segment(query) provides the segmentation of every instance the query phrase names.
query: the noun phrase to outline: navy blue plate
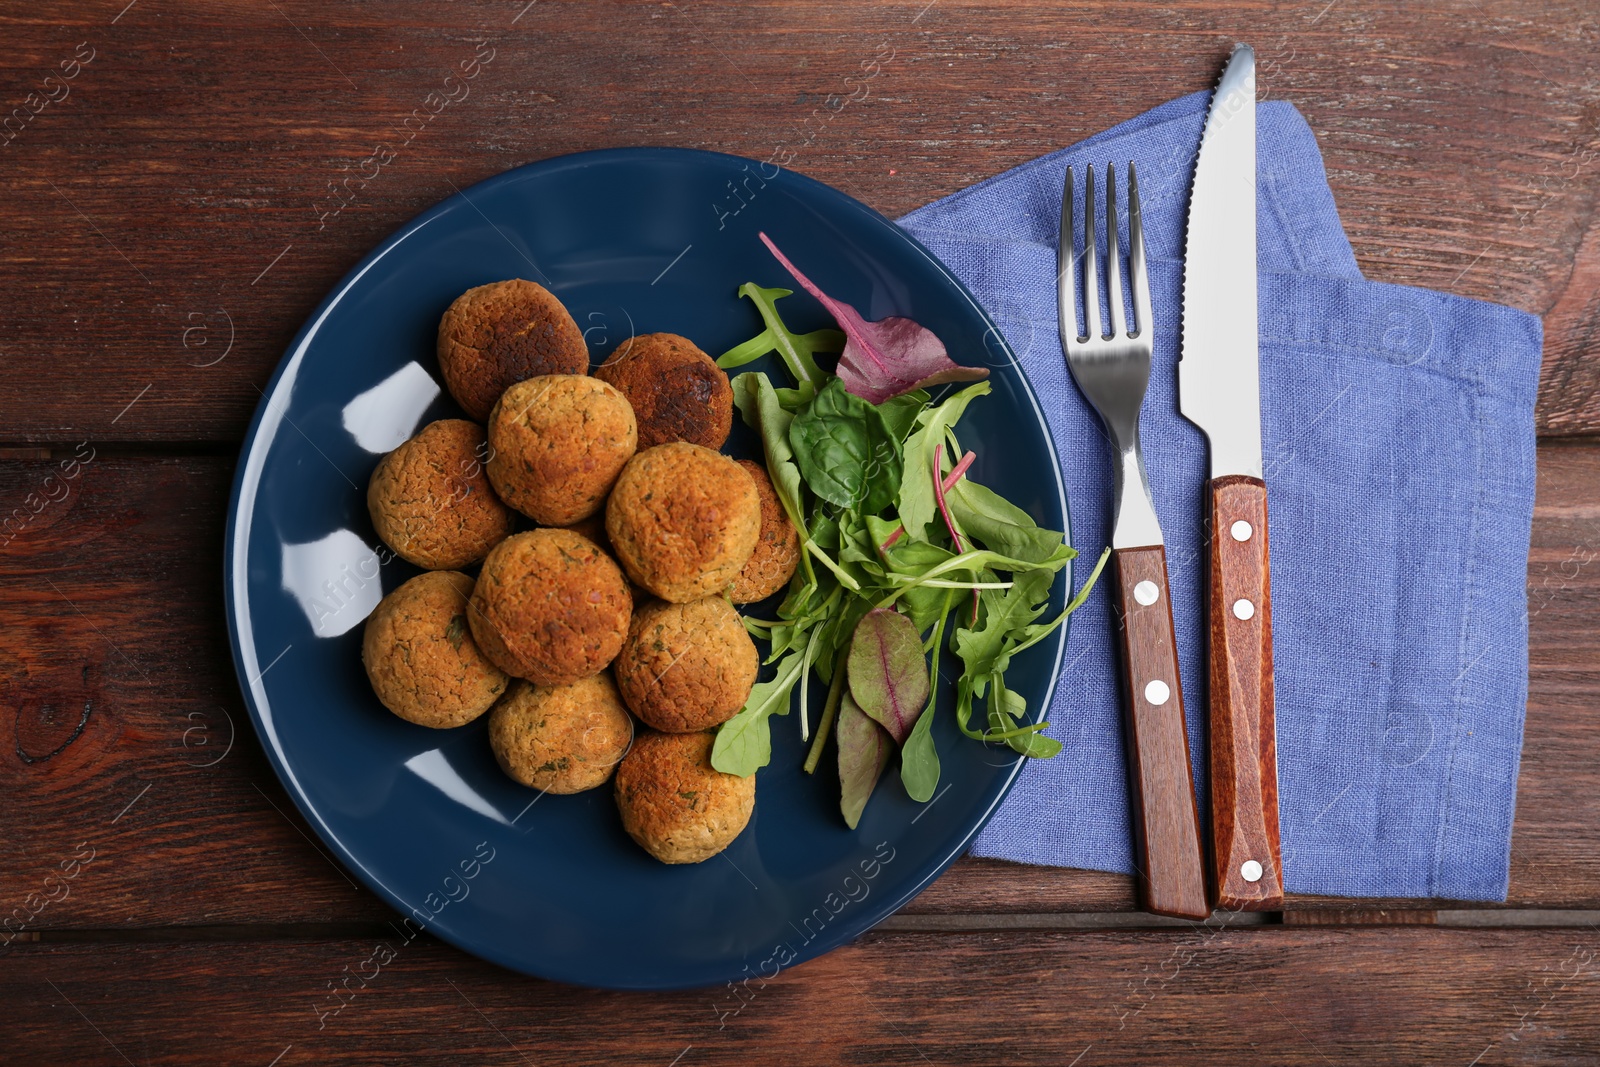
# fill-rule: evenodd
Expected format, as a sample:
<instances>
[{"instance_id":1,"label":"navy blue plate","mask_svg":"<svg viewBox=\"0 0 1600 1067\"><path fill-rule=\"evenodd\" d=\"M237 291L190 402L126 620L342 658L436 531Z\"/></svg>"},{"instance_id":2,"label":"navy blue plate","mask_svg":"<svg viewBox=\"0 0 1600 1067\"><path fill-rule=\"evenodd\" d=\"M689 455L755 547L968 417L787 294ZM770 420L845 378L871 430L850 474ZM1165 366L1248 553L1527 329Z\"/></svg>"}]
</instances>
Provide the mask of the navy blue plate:
<instances>
[{"instance_id":1,"label":"navy blue plate","mask_svg":"<svg viewBox=\"0 0 1600 1067\"><path fill-rule=\"evenodd\" d=\"M972 473L1052 528L1065 529L1066 505L1056 454L1035 396L997 329L960 283L919 244L874 210L809 178L737 157L689 150L622 148L567 156L511 170L441 202L390 237L342 280L296 337L256 412L236 474L227 532L225 586L235 666L259 737L287 792L340 860L417 926L497 964L550 979L611 988L687 988L773 973L851 940L902 906L958 857L1002 801L1021 764L1010 750L966 740L956 731L945 684L933 733L944 765L939 794L926 806L909 800L892 766L853 832L841 821L832 752L815 776L804 775L796 715L773 720L773 763L758 774L758 804L750 825L725 853L697 866L662 866L626 838L608 787L573 796L544 796L514 783L496 767L482 720L449 732L410 725L385 711L371 692L360 661L361 622L381 596L417 572L380 545L366 516L365 487L378 458L431 419L461 415L436 382L435 335L440 314L467 287L518 276L540 281L565 301L599 361L632 332L680 332L714 355L757 333L761 320L736 290L744 281L795 288L755 235L763 230L825 290L872 318L907 314L940 335L957 362L989 365L994 394L973 403L960 426L964 446L978 452ZM1067 638L1061 635L1018 656L1006 678L1036 712L1048 703ZM818 304L802 292L779 303L790 325L802 331L832 325ZM729 450L754 456L754 438L740 425Z\"/></svg>"}]
</instances>

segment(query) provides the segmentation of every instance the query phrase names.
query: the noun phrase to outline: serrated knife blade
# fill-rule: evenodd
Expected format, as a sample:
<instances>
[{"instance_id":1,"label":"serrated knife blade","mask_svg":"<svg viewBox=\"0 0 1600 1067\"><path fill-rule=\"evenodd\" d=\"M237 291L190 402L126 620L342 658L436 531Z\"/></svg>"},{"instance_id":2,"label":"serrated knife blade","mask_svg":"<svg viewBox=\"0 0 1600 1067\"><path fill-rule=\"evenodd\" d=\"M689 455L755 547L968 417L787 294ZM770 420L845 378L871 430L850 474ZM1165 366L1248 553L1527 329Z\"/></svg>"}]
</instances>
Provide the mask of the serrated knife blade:
<instances>
[{"instance_id":1,"label":"serrated knife blade","mask_svg":"<svg viewBox=\"0 0 1600 1067\"><path fill-rule=\"evenodd\" d=\"M1207 434L1210 445L1211 477L1233 474L1260 478L1263 471L1260 426L1257 329L1255 61L1250 45L1236 46L1215 91L1207 117L1196 167L1186 233L1181 354L1179 366L1180 410Z\"/></svg>"},{"instance_id":2,"label":"serrated knife blade","mask_svg":"<svg viewBox=\"0 0 1600 1067\"><path fill-rule=\"evenodd\" d=\"M1207 497L1210 552L1208 575L1208 724L1214 905L1227 910L1269 910L1280 906L1283 896L1278 813L1267 496L1262 463L1257 301L1255 62L1250 46L1237 45L1212 96L1197 160L1186 237L1179 392L1181 412L1206 433L1211 455Z\"/></svg>"}]
</instances>

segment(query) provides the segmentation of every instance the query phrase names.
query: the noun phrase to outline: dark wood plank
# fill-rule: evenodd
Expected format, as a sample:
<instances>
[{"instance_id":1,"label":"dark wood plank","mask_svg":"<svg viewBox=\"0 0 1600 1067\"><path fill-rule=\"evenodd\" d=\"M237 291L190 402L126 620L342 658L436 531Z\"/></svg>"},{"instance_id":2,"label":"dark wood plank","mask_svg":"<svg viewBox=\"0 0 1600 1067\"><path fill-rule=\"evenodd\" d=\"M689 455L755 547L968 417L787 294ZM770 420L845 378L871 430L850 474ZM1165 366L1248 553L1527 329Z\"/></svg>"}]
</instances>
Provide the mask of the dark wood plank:
<instances>
[{"instance_id":1,"label":"dark wood plank","mask_svg":"<svg viewBox=\"0 0 1600 1067\"><path fill-rule=\"evenodd\" d=\"M0 14L7 107L23 110L4 134L0 441L239 439L258 389L317 300L384 234L455 189L518 164L596 146L684 144L765 158L793 152L792 166L851 192L891 216L1212 83L1230 41L1253 40L1265 95L1295 102L1317 130L1345 223L1368 275L1552 311L1542 422L1551 433L1600 430L1597 372L1585 349L1596 334L1600 241L1594 236L1600 89L1594 81L1595 26L1586 0L1518 4L1514 15L1490 12L1474 0L1398 12L1380 0L1231 7L1203 3L81 5ZM483 54L466 94L443 79ZM413 135L403 124L418 108L442 108Z\"/></svg>"},{"instance_id":2,"label":"dark wood plank","mask_svg":"<svg viewBox=\"0 0 1600 1067\"><path fill-rule=\"evenodd\" d=\"M1600 636L1595 628L1600 612L1600 451L1590 446L1546 446L1539 452L1539 481L1529 565L1530 687L1511 861L1512 900L1534 905L1544 898L1570 907L1595 897L1600 883L1600 851L1582 841L1600 822L1600 805L1592 797L1600 787L1597 776L1595 714L1600 705Z\"/></svg>"},{"instance_id":3,"label":"dark wood plank","mask_svg":"<svg viewBox=\"0 0 1600 1067\"><path fill-rule=\"evenodd\" d=\"M226 458L128 457L87 444L58 450L56 460L0 459L0 499L27 508L28 493L45 506L0 549L0 785L0 900L15 908L83 842L100 851L84 876L29 924L34 928L382 920L388 912L370 893L354 888L313 843L269 769L244 713L226 644L220 592L222 525L232 463ZM1600 755L1591 722L1600 697L1600 636L1592 624L1600 605L1600 446L1548 443L1540 452L1540 486L1529 575L1532 621L1532 678L1512 871L1511 903L1550 908L1600 907ZM909 907L911 913L942 914L1114 911L1133 907L1129 881L1118 876L966 859ZM1290 907L1351 907L1350 901L1292 898ZM231 723L238 736L224 756Z\"/></svg>"},{"instance_id":4,"label":"dark wood plank","mask_svg":"<svg viewBox=\"0 0 1600 1067\"><path fill-rule=\"evenodd\" d=\"M774 1063L921 1064L1192 1064L1205 1052L1216 1062L1534 1064L1590 1062L1600 1054L1600 984L1594 981L1596 939L1591 931L1395 928L1268 927L1139 933L875 934L786 974L755 961L747 983L682 993L634 994L581 990L516 976L422 937L407 945L393 932L359 940L39 945L17 946L0 972L9 1054L19 1062L103 1064L374 1064L410 1062L424 1049L429 1063L735 1065Z\"/></svg>"},{"instance_id":5,"label":"dark wood plank","mask_svg":"<svg viewBox=\"0 0 1600 1067\"><path fill-rule=\"evenodd\" d=\"M217 459L133 459L98 453L91 444L53 463L0 462L0 499L28 508L27 494L56 495L0 551L0 786L7 800L0 839L0 885L5 913L36 910L29 895L63 891L43 881L84 844L94 854L60 899L39 910L27 925L153 925L170 922L314 921L331 916L387 917L387 909L321 854L273 775L248 720L230 663L221 599L223 522L232 463ZM76 455L87 462L63 471Z\"/></svg>"}]
</instances>

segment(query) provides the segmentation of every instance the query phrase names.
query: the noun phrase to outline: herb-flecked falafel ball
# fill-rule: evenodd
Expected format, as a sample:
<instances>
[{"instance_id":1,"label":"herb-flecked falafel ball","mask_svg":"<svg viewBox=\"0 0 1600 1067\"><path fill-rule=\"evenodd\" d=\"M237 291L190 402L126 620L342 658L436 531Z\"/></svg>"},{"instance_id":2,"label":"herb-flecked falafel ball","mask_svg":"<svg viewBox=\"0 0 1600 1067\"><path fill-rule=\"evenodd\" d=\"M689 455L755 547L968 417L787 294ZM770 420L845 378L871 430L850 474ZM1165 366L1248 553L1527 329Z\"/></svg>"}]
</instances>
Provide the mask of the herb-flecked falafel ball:
<instances>
[{"instance_id":1,"label":"herb-flecked falafel ball","mask_svg":"<svg viewBox=\"0 0 1600 1067\"><path fill-rule=\"evenodd\" d=\"M639 845L666 864L698 863L724 850L747 827L755 806L755 776L741 777L717 771L709 762L714 736L708 732L672 734L641 730L616 773L615 797L625 830Z\"/></svg>"},{"instance_id":2,"label":"herb-flecked falafel ball","mask_svg":"<svg viewBox=\"0 0 1600 1067\"><path fill-rule=\"evenodd\" d=\"M380 460L371 477L367 493L368 510L378 536L401 557L421 568L440 570L454 570L479 561L512 531L516 516L494 493L482 466L487 449L484 430L468 420L451 419L432 422Z\"/></svg>"},{"instance_id":3,"label":"herb-flecked falafel ball","mask_svg":"<svg viewBox=\"0 0 1600 1067\"><path fill-rule=\"evenodd\" d=\"M610 674L602 672L567 685L543 688L518 679L490 712L488 733L493 751L502 769L519 783L550 793L569 794L594 788L608 781L632 742L633 725Z\"/></svg>"},{"instance_id":4,"label":"herb-flecked falafel ball","mask_svg":"<svg viewBox=\"0 0 1600 1067\"><path fill-rule=\"evenodd\" d=\"M685 441L718 450L726 441L732 425L732 389L726 373L709 356L688 339L668 332L635 336L622 343L593 374L617 388L630 401L638 422L639 449L674 441Z\"/></svg>"},{"instance_id":5,"label":"herb-flecked falafel ball","mask_svg":"<svg viewBox=\"0 0 1600 1067\"><path fill-rule=\"evenodd\" d=\"M486 656L508 674L545 686L565 685L601 671L612 662L625 639L631 617L632 599L628 584L617 564L590 540L568 530L542 529L513 535L494 549L485 561L471 599L469 616L472 633Z\"/></svg>"},{"instance_id":6,"label":"herb-flecked falafel ball","mask_svg":"<svg viewBox=\"0 0 1600 1067\"><path fill-rule=\"evenodd\" d=\"M665 601L684 602L724 591L732 585L754 549L761 528L760 499L751 475L731 458L697 445L679 442L660 445L638 454L624 467L606 506L606 528L615 553L631 579Z\"/></svg>"},{"instance_id":7,"label":"herb-flecked falafel ball","mask_svg":"<svg viewBox=\"0 0 1600 1067\"><path fill-rule=\"evenodd\" d=\"M442 376L452 396L473 419L485 421L496 400L514 383L537 375L586 373L589 366L588 350L581 331L559 299L542 286L524 279L511 279L471 288L455 300L442 316L437 333L437 355Z\"/></svg>"},{"instance_id":8,"label":"herb-flecked falafel ball","mask_svg":"<svg viewBox=\"0 0 1600 1067\"><path fill-rule=\"evenodd\" d=\"M637 433L633 410L620 392L600 380L584 375L552 375L529 379L510 386L489 415L487 475L501 497L508 504L545 526L569 526L600 511L622 468L636 452Z\"/></svg>"},{"instance_id":9,"label":"herb-flecked falafel ball","mask_svg":"<svg viewBox=\"0 0 1600 1067\"><path fill-rule=\"evenodd\" d=\"M733 585L730 596L733 603L742 604L760 601L780 590L791 580L798 566L801 549L798 534L776 494L764 465L749 460L738 460L739 464L753 477L760 499L760 531L756 545Z\"/></svg>"},{"instance_id":10,"label":"herb-flecked falafel ball","mask_svg":"<svg viewBox=\"0 0 1600 1067\"><path fill-rule=\"evenodd\" d=\"M655 600L635 610L628 638L613 666L617 684L629 708L645 723L663 732L689 732L703 730L726 722L745 704L757 675L760 657L735 608L719 595L679 604Z\"/></svg>"},{"instance_id":11,"label":"herb-flecked falafel ball","mask_svg":"<svg viewBox=\"0 0 1600 1067\"><path fill-rule=\"evenodd\" d=\"M474 581L467 575L450 571L432 571L414 577L384 597L365 622L361 657L376 696L392 713L410 722L433 728L451 728L470 722L487 710L508 686L508 676L486 657L476 644L466 615Z\"/></svg>"}]
</instances>

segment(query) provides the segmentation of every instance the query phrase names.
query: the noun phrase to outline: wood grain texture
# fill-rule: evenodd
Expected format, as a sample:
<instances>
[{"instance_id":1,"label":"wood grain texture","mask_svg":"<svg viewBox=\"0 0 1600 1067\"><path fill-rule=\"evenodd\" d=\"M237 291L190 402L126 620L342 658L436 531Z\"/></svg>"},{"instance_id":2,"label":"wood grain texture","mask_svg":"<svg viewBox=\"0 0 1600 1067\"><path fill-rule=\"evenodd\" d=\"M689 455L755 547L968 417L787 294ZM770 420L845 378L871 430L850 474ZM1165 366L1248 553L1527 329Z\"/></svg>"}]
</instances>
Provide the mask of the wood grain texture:
<instances>
[{"instance_id":1,"label":"wood grain texture","mask_svg":"<svg viewBox=\"0 0 1600 1067\"><path fill-rule=\"evenodd\" d=\"M1203 851L1184 714L1164 549L1159 546L1118 549L1111 555L1120 638L1130 805L1140 906L1155 914L1202 919L1209 916Z\"/></svg>"},{"instance_id":2,"label":"wood grain texture","mask_svg":"<svg viewBox=\"0 0 1600 1067\"><path fill-rule=\"evenodd\" d=\"M1209 482L1208 645L1209 694L1208 717L1212 883L1216 907L1226 910L1271 910L1281 905L1283 894L1279 826L1267 502L1267 488L1260 479L1229 475ZM1246 877L1246 864L1255 863L1255 878Z\"/></svg>"},{"instance_id":3,"label":"wood grain texture","mask_svg":"<svg viewBox=\"0 0 1600 1067\"><path fill-rule=\"evenodd\" d=\"M222 520L233 463L225 457L130 457L102 447L80 470L64 499L50 503L0 549L0 785L0 918L22 904L81 842L102 850L63 900L52 902L27 924L29 929L149 927L169 924L382 921L389 911L368 892L353 888L317 847L273 777L245 716L226 647L220 593ZM1542 446L1529 581L1531 641L1530 697L1513 849L1510 906L1600 908L1600 766L1592 724L1600 687L1600 446L1548 443ZM965 859L906 909L925 914L1116 911L1134 907L1131 882L1121 876ZM31 494L58 495L62 464L90 453L72 445L49 459L0 459L0 521ZM1421 903L1290 897L1291 908L1418 907Z\"/></svg>"},{"instance_id":4,"label":"wood grain texture","mask_svg":"<svg viewBox=\"0 0 1600 1067\"><path fill-rule=\"evenodd\" d=\"M1234 39L1256 44L1263 97L1295 103L1317 133L1343 220L1362 269L1375 280L1424 285L1550 314L1541 423L1551 434L1600 431L1600 394L1589 348L1598 326L1600 93L1594 62L1600 31L1588 0L1487 4L1464 0L1401 10L1376 0L1297 4L964 2L860 4L818 0L742 5L599 2L392 4L116 3L0 9L2 114L24 112L0 137L8 194L0 253L0 434L6 442L238 440L273 364L324 293L388 232L452 191L516 165L582 149L624 145L696 146L763 158L787 148L795 166L894 216L1211 83ZM34 110L25 101L83 45L91 51L61 99ZM456 103L428 103L483 43L495 53ZM381 144L396 153L369 181L370 160Z\"/></svg>"},{"instance_id":5,"label":"wood grain texture","mask_svg":"<svg viewBox=\"0 0 1600 1067\"><path fill-rule=\"evenodd\" d=\"M1290 897L1282 926L1060 933L1048 919L1137 925L1135 905L1129 878L964 859L903 912L942 932L880 932L761 986L647 997L582 991L510 975L425 938L402 946L369 982L354 978L388 934L389 910L329 861L274 779L244 715L227 651L219 590L221 530L233 455L273 365L322 296L386 234L456 189L523 163L598 146L679 145L757 156L792 151L794 166L894 216L1211 83L1236 38L1257 46L1262 98L1292 101L1315 130L1356 260L1368 277L1498 301L1545 315L1546 349L1537 415L1544 442L1529 571L1531 675L1508 908L1600 909L1600 576L1600 446L1582 436L1600 433L1600 76L1600 24L1590 0L1458 1L1400 9L1377 0L1273 4L915 0L867 5L821 0L734 4L485 0L443 4L98 1L0 7L0 292L0 924L26 914L21 935L0 949L1 1059L23 1063L762 1063L1378 1063L1583 1063L1600 1059L1594 931L1453 929L1432 902ZM360 989L337 1014L319 1019L338 983Z\"/></svg>"},{"instance_id":6,"label":"wood grain texture","mask_svg":"<svg viewBox=\"0 0 1600 1067\"><path fill-rule=\"evenodd\" d=\"M32 945L15 948L0 973L9 1055L24 1063L250 1064L389 1063L732 1065L775 1064L1169 1064L1270 1062L1275 1065L1427 1063L1494 1065L1591 1062L1600 1055L1600 983L1595 980L1598 941L1592 931L1456 930L1400 925L1378 929L1311 927L1219 928L1141 933L875 934L774 978L682 993L628 994L584 990L519 977L421 937L408 945L392 932L351 940Z\"/></svg>"}]
</instances>

